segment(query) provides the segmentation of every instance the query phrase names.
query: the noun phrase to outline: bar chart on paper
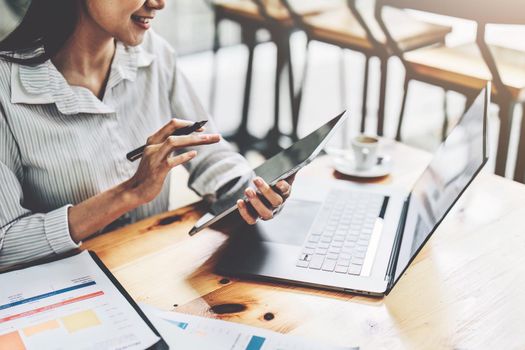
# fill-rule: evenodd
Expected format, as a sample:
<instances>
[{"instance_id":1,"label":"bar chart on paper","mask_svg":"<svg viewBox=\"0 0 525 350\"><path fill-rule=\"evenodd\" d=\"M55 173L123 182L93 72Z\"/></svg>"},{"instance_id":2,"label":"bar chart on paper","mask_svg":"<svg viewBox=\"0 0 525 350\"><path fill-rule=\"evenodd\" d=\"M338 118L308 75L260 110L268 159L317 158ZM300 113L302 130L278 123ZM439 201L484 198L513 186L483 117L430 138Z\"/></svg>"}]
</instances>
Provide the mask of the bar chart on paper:
<instances>
[{"instance_id":1,"label":"bar chart on paper","mask_svg":"<svg viewBox=\"0 0 525 350\"><path fill-rule=\"evenodd\" d=\"M159 310L144 304L140 306L148 317L155 325L173 350L181 349L204 350L212 349L217 350L347 350L352 348L336 347L288 335L278 333L267 330L225 321L178 313Z\"/></svg>"},{"instance_id":2,"label":"bar chart on paper","mask_svg":"<svg viewBox=\"0 0 525 350\"><path fill-rule=\"evenodd\" d=\"M207 339L213 339L215 344L221 349L220 344L224 346L224 348L230 348L233 350L262 350L264 344L274 343L273 345L277 350L280 344L276 344L275 340L269 340L265 337L242 332L231 328L224 328L213 326L204 322L199 322L197 327L193 327L189 328L189 323L176 321L175 320L165 319L167 321L174 324L181 329L186 330L194 337L201 337ZM290 345L288 342L288 344L287 350Z\"/></svg>"},{"instance_id":3,"label":"bar chart on paper","mask_svg":"<svg viewBox=\"0 0 525 350\"><path fill-rule=\"evenodd\" d=\"M1 275L0 302L0 350L53 349L101 349L112 348L141 349L155 343L158 338L150 329L94 262L87 253L66 259L67 263L61 261Z\"/></svg>"}]
</instances>

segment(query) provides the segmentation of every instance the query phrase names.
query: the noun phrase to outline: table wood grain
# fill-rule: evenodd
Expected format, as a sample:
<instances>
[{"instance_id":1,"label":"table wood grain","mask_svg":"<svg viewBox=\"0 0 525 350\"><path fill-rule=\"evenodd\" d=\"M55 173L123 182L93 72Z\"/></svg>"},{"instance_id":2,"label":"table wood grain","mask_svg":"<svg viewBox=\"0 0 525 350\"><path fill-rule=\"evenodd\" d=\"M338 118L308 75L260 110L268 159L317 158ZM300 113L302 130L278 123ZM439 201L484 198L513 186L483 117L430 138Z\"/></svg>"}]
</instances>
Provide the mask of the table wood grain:
<instances>
[{"instance_id":1,"label":"table wood grain","mask_svg":"<svg viewBox=\"0 0 525 350\"><path fill-rule=\"evenodd\" d=\"M83 249L94 250L128 291L134 299L160 308L247 324L339 345L356 345L366 349L525 349L524 327L525 318L525 186L483 171L435 233L390 294L382 299L270 283L224 278L212 272L218 252L227 239L227 234L209 229L191 238L186 234L206 208L199 203L159 215L84 242ZM430 159L430 154L396 143L384 146L384 151L392 154L394 161L392 175L379 181L410 188ZM299 176L334 177L329 157L321 157L301 172Z\"/></svg>"}]
</instances>

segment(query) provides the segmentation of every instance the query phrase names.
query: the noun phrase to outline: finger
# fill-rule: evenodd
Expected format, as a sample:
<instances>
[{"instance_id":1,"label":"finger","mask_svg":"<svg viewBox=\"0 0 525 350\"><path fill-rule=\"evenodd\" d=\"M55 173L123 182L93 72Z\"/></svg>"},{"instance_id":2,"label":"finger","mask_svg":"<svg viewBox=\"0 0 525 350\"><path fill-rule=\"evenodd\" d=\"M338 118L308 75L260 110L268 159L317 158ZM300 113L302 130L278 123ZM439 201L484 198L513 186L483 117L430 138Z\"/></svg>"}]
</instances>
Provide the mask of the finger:
<instances>
[{"instance_id":1,"label":"finger","mask_svg":"<svg viewBox=\"0 0 525 350\"><path fill-rule=\"evenodd\" d=\"M254 225L256 223L257 219L257 218L252 216L250 213L246 204L243 200L238 200L237 202L237 206L240 214L244 221L250 225Z\"/></svg>"},{"instance_id":2,"label":"finger","mask_svg":"<svg viewBox=\"0 0 525 350\"><path fill-rule=\"evenodd\" d=\"M162 147L161 152L161 156L164 157L168 156L171 152L178 148L182 148L191 146L195 146L216 143L220 141L220 135L216 134L203 134L201 135L172 136L167 138Z\"/></svg>"},{"instance_id":3,"label":"finger","mask_svg":"<svg viewBox=\"0 0 525 350\"><path fill-rule=\"evenodd\" d=\"M295 180L296 176L297 173L294 173L294 174L284 180L289 184L292 185Z\"/></svg>"},{"instance_id":4,"label":"finger","mask_svg":"<svg viewBox=\"0 0 525 350\"><path fill-rule=\"evenodd\" d=\"M185 163L191 160L196 157L197 153L197 152L193 150L176 156L170 157L167 159L167 163L169 168L172 168Z\"/></svg>"},{"instance_id":5,"label":"finger","mask_svg":"<svg viewBox=\"0 0 525 350\"><path fill-rule=\"evenodd\" d=\"M272 206L274 208L275 208L283 204L284 201L282 197L269 186L262 178L258 177L254 178L254 182L256 186L259 191Z\"/></svg>"},{"instance_id":6,"label":"finger","mask_svg":"<svg viewBox=\"0 0 525 350\"><path fill-rule=\"evenodd\" d=\"M158 144L162 143L176 130L180 128L188 126L193 125L193 122L184 120L177 119L173 118L166 124L160 129L148 138L147 143L149 145L154 144Z\"/></svg>"},{"instance_id":7,"label":"finger","mask_svg":"<svg viewBox=\"0 0 525 350\"><path fill-rule=\"evenodd\" d=\"M273 216L273 209L268 208L261 200L253 189L249 188L245 191L246 196L247 196L250 203L257 213L259 217L260 217L264 220L269 220L274 217Z\"/></svg>"},{"instance_id":8,"label":"finger","mask_svg":"<svg viewBox=\"0 0 525 350\"><path fill-rule=\"evenodd\" d=\"M291 186L287 181L283 180L280 180L276 185L277 188L283 197L285 198L289 197L289 196L291 192Z\"/></svg>"},{"instance_id":9,"label":"finger","mask_svg":"<svg viewBox=\"0 0 525 350\"><path fill-rule=\"evenodd\" d=\"M148 145L144 150L143 156L141 162L145 160L146 159L148 159L154 155L158 153L159 149L163 146L156 144L152 145Z\"/></svg>"}]
</instances>

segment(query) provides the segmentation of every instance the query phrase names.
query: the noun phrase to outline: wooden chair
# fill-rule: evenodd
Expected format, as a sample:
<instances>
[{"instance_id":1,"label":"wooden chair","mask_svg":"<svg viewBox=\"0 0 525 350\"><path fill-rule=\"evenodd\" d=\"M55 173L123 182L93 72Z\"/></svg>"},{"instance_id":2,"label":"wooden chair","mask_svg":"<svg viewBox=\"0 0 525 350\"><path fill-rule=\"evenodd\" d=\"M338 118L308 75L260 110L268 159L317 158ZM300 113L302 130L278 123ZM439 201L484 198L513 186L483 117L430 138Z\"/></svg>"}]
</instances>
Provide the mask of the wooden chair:
<instances>
[{"instance_id":1,"label":"wooden chair","mask_svg":"<svg viewBox=\"0 0 525 350\"><path fill-rule=\"evenodd\" d=\"M214 23L215 30L213 45L214 58L220 48L220 42L218 30L220 24L224 19L238 23L241 27L242 41L248 48L248 60L243 102L241 122L235 133L227 138L237 144L242 153L250 149L257 149L268 157L280 150L279 141L282 135L279 129L279 111L280 79L287 64L291 64L289 41L290 34L294 28L293 23L287 10L279 4L279 0L207 0L212 8L215 16ZM256 32L261 29L265 29L270 32L272 41L277 45L277 63L275 89L274 125L267 136L262 140L251 135L248 130L249 110L253 68L254 51L257 44L256 39ZM300 7L299 12L304 16L321 12L326 8L326 4L321 1L310 2ZM217 80L217 59L215 58L211 85L210 100L210 110L214 109ZM290 87L290 91L293 92L293 70L288 68ZM294 116L293 123L292 139L297 139L297 129Z\"/></svg>"},{"instance_id":2,"label":"wooden chair","mask_svg":"<svg viewBox=\"0 0 525 350\"><path fill-rule=\"evenodd\" d=\"M366 0L363 8L358 0L348 0L347 5L318 14L305 17L298 12L296 5L304 1L281 0L290 12L293 18L301 29L306 33L309 43L313 40L331 44L342 48L359 52L365 55L364 84L363 83L361 131L364 132L366 123L368 79L370 58L379 57L381 64L381 75L377 135L383 135L384 127L384 118L388 61L391 54L386 43L386 38L376 21L374 17L374 2ZM446 35L451 31L451 27L436 25L418 20L404 11L396 9L390 9L387 15L389 23L396 28L395 36L401 44L403 52L443 42ZM297 96L296 105L300 105L302 87ZM343 74L340 75L343 80Z\"/></svg>"},{"instance_id":3,"label":"wooden chair","mask_svg":"<svg viewBox=\"0 0 525 350\"><path fill-rule=\"evenodd\" d=\"M396 139L400 139L410 80L417 80L461 93L467 97L467 106L485 85L487 81L493 80L492 99L499 107L500 126L496 164L496 174L505 175L513 112L516 104L525 102L525 52L486 44L485 38L486 24L525 24L525 3L520 1L506 0L495 1L487 0L463 0L459 1L447 0L434 1L418 0L378 0L375 13L379 24L385 33L389 45L394 54L400 58L406 69L405 86ZM409 52L404 52L394 34L394 29L387 22L383 9L391 7L416 10L475 21L477 22L477 42L454 47L442 45ZM522 182L525 171L525 153L518 157L514 177ZM521 154L525 145L525 130L523 128L520 142Z\"/></svg>"}]
</instances>

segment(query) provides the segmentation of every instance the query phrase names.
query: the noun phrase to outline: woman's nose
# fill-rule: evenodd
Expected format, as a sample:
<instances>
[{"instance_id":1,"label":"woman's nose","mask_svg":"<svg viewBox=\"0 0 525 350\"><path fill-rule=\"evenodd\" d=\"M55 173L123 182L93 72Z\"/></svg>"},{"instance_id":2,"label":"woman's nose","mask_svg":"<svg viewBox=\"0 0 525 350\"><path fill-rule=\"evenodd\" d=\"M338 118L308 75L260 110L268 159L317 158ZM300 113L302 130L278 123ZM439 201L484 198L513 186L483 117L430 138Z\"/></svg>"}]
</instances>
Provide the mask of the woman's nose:
<instances>
[{"instance_id":1,"label":"woman's nose","mask_svg":"<svg viewBox=\"0 0 525 350\"><path fill-rule=\"evenodd\" d=\"M149 8L157 10L160 10L164 8L165 6L165 0L147 0L146 2L146 6Z\"/></svg>"}]
</instances>

